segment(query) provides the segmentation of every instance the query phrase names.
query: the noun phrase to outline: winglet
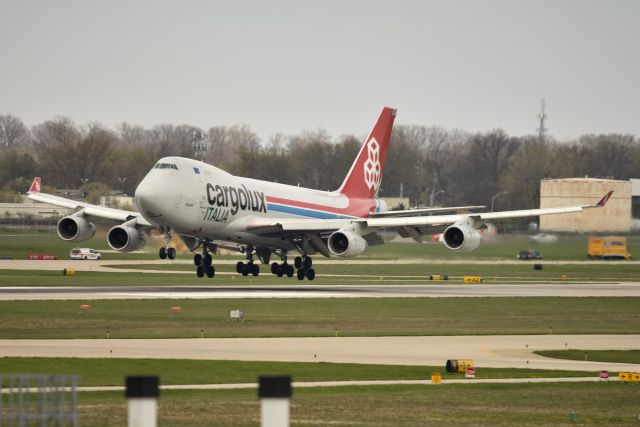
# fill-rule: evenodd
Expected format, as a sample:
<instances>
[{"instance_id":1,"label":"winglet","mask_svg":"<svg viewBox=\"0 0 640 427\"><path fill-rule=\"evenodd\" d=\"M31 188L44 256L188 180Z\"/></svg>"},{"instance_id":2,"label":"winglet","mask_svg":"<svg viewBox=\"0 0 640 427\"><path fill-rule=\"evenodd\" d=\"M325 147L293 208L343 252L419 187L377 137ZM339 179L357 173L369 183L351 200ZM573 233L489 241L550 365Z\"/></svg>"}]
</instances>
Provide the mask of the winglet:
<instances>
[{"instance_id":1,"label":"winglet","mask_svg":"<svg viewBox=\"0 0 640 427\"><path fill-rule=\"evenodd\" d=\"M603 196L601 200L594 206L597 207L604 207L607 203L613 193L613 190L611 190Z\"/></svg>"},{"instance_id":2,"label":"winglet","mask_svg":"<svg viewBox=\"0 0 640 427\"><path fill-rule=\"evenodd\" d=\"M40 193L41 191L41 177L35 177L35 178L29 190L29 193Z\"/></svg>"}]
</instances>

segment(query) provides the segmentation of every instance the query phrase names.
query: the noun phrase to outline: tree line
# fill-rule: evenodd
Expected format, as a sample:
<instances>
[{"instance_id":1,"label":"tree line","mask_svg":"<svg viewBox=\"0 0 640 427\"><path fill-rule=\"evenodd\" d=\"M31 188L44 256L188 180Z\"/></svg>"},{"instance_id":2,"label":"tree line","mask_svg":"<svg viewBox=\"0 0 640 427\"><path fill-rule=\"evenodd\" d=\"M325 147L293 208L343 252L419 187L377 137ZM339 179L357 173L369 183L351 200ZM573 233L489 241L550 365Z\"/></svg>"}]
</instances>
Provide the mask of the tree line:
<instances>
[{"instance_id":1,"label":"tree line","mask_svg":"<svg viewBox=\"0 0 640 427\"><path fill-rule=\"evenodd\" d=\"M96 193L118 188L133 196L137 184L159 158L166 156L196 157L236 175L325 190L333 190L339 187L362 143L365 135L345 135L334 138L322 130L308 131L295 135L274 134L264 142L247 125L219 126L205 130L189 125L158 125L150 128L124 123L112 129L98 123L78 125L66 117L59 117L28 127L18 117L0 114L0 185L4 195L27 190L33 176L40 175L49 190L84 188ZM583 135L570 141L559 141L550 136L511 136L499 128L483 133L416 125L395 125L380 190L381 197L409 197L413 206L476 204L490 206L493 196L496 209L516 209L539 206L539 180L546 178L583 177L603 177L626 180L640 175L640 141L635 135L617 134Z\"/></svg>"}]
</instances>

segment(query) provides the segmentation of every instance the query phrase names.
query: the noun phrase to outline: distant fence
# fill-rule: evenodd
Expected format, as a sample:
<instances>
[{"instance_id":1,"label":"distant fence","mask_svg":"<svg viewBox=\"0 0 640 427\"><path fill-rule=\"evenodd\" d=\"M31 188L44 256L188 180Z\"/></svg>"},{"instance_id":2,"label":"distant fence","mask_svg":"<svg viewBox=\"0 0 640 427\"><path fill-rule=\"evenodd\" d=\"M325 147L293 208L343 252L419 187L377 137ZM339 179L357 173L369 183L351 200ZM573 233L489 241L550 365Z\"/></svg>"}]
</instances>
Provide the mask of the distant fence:
<instances>
[{"instance_id":1,"label":"distant fence","mask_svg":"<svg viewBox=\"0 0 640 427\"><path fill-rule=\"evenodd\" d=\"M0 427L45 426L78 426L77 403L77 375L8 375L0 377Z\"/></svg>"}]
</instances>

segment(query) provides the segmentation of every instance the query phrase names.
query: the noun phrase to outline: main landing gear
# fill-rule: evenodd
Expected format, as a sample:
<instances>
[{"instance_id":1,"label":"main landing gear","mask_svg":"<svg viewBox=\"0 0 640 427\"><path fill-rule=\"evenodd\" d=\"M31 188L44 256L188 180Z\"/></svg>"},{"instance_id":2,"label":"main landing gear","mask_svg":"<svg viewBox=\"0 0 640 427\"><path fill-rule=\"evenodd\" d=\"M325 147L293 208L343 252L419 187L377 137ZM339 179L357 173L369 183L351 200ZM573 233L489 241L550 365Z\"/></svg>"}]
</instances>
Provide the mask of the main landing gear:
<instances>
[{"instance_id":1,"label":"main landing gear","mask_svg":"<svg viewBox=\"0 0 640 427\"><path fill-rule=\"evenodd\" d=\"M215 269L212 264L212 257L208 250L208 242L203 243L203 254L198 254L194 255L194 263L196 267L196 273L199 278L203 278L205 274L210 278L213 278L215 274Z\"/></svg>"},{"instance_id":2,"label":"main landing gear","mask_svg":"<svg viewBox=\"0 0 640 427\"><path fill-rule=\"evenodd\" d=\"M263 264L268 265L272 253L277 255L281 258L281 263L275 262L271 263L271 273L280 277L286 276L293 277L295 273L298 280L302 280L306 279L311 280L315 280L315 271L312 267L312 258L303 252L301 256L295 257L293 266L287 262L287 252L279 250L273 251L270 248L246 246L242 251L246 253L246 262L239 261L236 265L236 272L246 277L250 275L254 277L258 276L260 272L259 264L253 262L256 255ZM198 277L204 277L205 275L212 279L215 275L215 269L212 265L212 257L209 251L211 245L206 241L202 242L203 254L194 254L194 263Z\"/></svg>"},{"instance_id":3,"label":"main landing gear","mask_svg":"<svg viewBox=\"0 0 640 427\"><path fill-rule=\"evenodd\" d=\"M281 255L281 263L273 262L271 265L271 273L279 277L283 277L285 275L288 277L292 277L294 273L294 267L287 263L287 255L285 251Z\"/></svg>"},{"instance_id":4,"label":"main landing gear","mask_svg":"<svg viewBox=\"0 0 640 427\"><path fill-rule=\"evenodd\" d=\"M248 247L246 250L247 263L244 263L240 261L236 264L236 271L238 274L242 274L242 276L247 276L250 274L255 277L259 275L259 266L256 264L254 264L253 255L254 251L252 247Z\"/></svg>"},{"instance_id":5,"label":"main landing gear","mask_svg":"<svg viewBox=\"0 0 640 427\"><path fill-rule=\"evenodd\" d=\"M312 267L312 258L304 253L302 257L299 256L294 259L294 266L298 269L297 276L298 280L304 280L305 276L310 281L314 280L315 276L315 271Z\"/></svg>"},{"instance_id":6,"label":"main landing gear","mask_svg":"<svg viewBox=\"0 0 640 427\"><path fill-rule=\"evenodd\" d=\"M164 237L163 235L165 246L160 248L159 255L160 259L168 259L172 260L176 258L176 252L175 248L169 246L171 238L172 238L170 230L160 230L163 231Z\"/></svg>"}]
</instances>

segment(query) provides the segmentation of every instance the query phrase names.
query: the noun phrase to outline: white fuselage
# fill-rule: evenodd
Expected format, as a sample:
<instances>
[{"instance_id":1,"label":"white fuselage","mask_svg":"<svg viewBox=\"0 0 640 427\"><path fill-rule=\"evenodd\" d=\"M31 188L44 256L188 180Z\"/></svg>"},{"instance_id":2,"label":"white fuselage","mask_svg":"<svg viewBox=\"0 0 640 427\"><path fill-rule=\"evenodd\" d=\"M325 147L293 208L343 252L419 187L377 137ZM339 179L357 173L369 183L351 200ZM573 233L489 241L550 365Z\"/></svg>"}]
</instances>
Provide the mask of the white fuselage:
<instances>
[{"instance_id":1,"label":"white fuselage","mask_svg":"<svg viewBox=\"0 0 640 427\"><path fill-rule=\"evenodd\" d=\"M264 237L247 231L247 224L258 219L307 218L326 219L363 217L381 207L377 200L352 200L338 192L326 192L305 188L234 176L218 168L195 160L177 157L168 157L160 160L141 182L136 190L136 203L141 214L152 224L184 235L212 240L221 240L243 244L262 245L292 250L289 242L281 238Z\"/></svg>"}]
</instances>

